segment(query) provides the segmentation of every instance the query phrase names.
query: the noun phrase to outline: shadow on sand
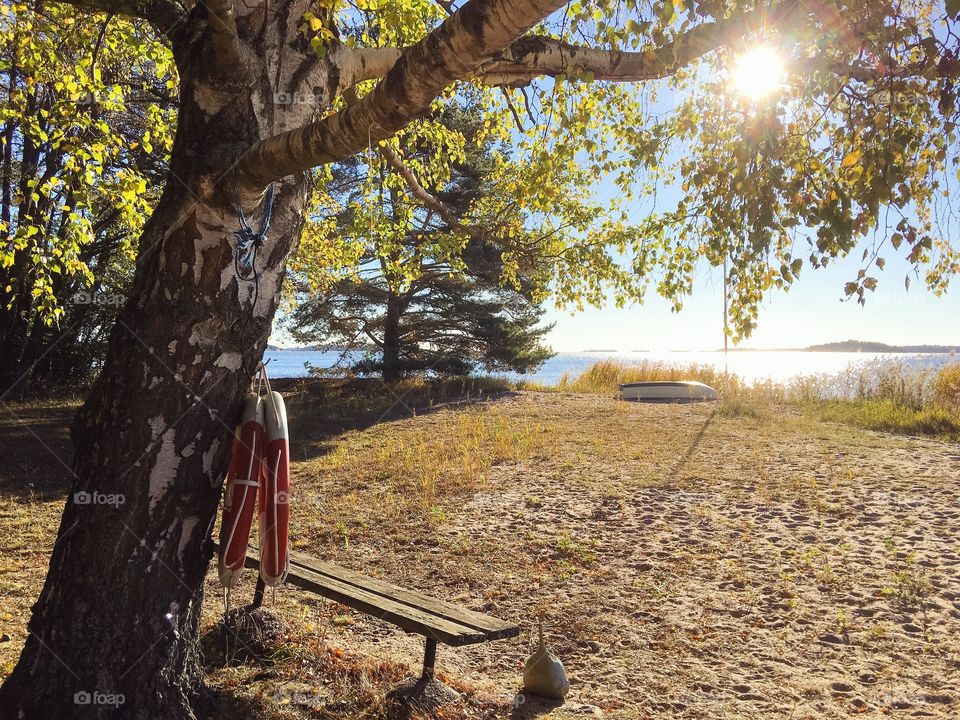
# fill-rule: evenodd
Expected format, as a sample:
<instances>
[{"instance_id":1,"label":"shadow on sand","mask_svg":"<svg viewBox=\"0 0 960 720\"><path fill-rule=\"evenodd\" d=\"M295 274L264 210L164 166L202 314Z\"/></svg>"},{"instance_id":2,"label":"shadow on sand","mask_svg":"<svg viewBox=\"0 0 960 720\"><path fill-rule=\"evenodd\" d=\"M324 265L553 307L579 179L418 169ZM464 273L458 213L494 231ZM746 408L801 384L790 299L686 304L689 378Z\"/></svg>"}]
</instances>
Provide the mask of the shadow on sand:
<instances>
[{"instance_id":1,"label":"shadow on sand","mask_svg":"<svg viewBox=\"0 0 960 720\"><path fill-rule=\"evenodd\" d=\"M506 383L488 378L458 378L430 381L414 379L385 383L375 378L365 379L321 379L279 380L272 383L286 398L291 430L291 460L296 461L317 457L332 451L336 437L348 431L365 429L381 423L429 413L444 407L489 401L513 395ZM29 403L5 402L0 407L0 455L6 460L0 471L0 497L23 501L66 494L73 480L72 463L73 451L69 428L80 402L49 401Z\"/></svg>"},{"instance_id":2,"label":"shadow on sand","mask_svg":"<svg viewBox=\"0 0 960 720\"><path fill-rule=\"evenodd\" d=\"M713 409L705 419L699 430L684 454L669 472L670 479L675 481L679 477L680 473L691 459L699 447L706 433L713 421L717 413L717 409Z\"/></svg>"},{"instance_id":3,"label":"shadow on sand","mask_svg":"<svg viewBox=\"0 0 960 720\"><path fill-rule=\"evenodd\" d=\"M510 716L511 720L529 720L547 714L563 705L563 701L530 695L524 695L524 703L516 705Z\"/></svg>"},{"instance_id":4,"label":"shadow on sand","mask_svg":"<svg viewBox=\"0 0 960 720\"><path fill-rule=\"evenodd\" d=\"M0 472L0 497L22 501L34 500L38 497L61 496L67 492L73 480L72 463L73 451L69 428L77 408L77 404L57 403L47 404L4 402L0 408L0 454L5 460Z\"/></svg>"},{"instance_id":5,"label":"shadow on sand","mask_svg":"<svg viewBox=\"0 0 960 720\"><path fill-rule=\"evenodd\" d=\"M431 381L413 379L387 383L375 378L366 379L325 379L287 380L272 383L285 396L291 431L291 460L296 461L309 460L326 454L333 449L335 438L346 432L366 429L378 424L431 413L443 408L497 400L516 395L505 382L489 378L459 378Z\"/></svg>"}]
</instances>

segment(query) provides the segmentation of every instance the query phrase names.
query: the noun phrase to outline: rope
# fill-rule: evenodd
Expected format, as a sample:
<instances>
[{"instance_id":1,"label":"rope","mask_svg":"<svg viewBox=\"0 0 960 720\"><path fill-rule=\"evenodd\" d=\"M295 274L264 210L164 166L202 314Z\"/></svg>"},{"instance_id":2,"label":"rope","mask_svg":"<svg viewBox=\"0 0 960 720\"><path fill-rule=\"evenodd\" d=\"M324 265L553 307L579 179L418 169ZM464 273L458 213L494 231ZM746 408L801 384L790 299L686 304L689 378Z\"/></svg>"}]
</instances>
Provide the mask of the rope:
<instances>
[{"instance_id":1,"label":"rope","mask_svg":"<svg viewBox=\"0 0 960 720\"><path fill-rule=\"evenodd\" d=\"M258 276L256 268L257 253L264 243L271 222L274 196L274 184L268 187L261 230L256 233L249 224L243 211L239 190L234 176L235 199L238 217L239 229L234 231L236 238L235 268L240 279L253 282L257 282Z\"/></svg>"},{"instance_id":2,"label":"rope","mask_svg":"<svg viewBox=\"0 0 960 720\"><path fill-rule=\"evenodd\" d=\"M254 286L253 298L249 312L245 318L240 333L240 341L241 357L244 353L244 339L247 327L252 317L259 299L259 287L260 273L257 269L258 254L266 239L272 216L275 189L273 183L268 187L260 232L255 232L248 222L244 213L235 174L234 175L234 187L239 229L235 230L236 246L234 254L234 266L238 281L252 282Z\"/></svg>"},{"instance_id":3,"label":"rope","mask_svg":"<svg viewBox=\"0 0 960 720\"><path fill-rule=\"evenodd\" d=\"M278 408L276 404L276 400L273 396L273 393L266 367L266 363L262 362L258 365L257 372L255 379L257 383L257 395L261 394L261 388L266 386L266 395L270 402L274 412L275 417L279 417Z\"/></svg>"},{"instance_id":4,"label":"rope","mask_svg":"<svg viewBox=\"0 0 960 720\"><path fill-rule=\"evenodd\" d=\"M228 619L231 602L231 589L229 585L223 589L224 616L223 617L224 649L225 667L230 665L229 631L228 626Z\"/></svg>"}]
</instances>

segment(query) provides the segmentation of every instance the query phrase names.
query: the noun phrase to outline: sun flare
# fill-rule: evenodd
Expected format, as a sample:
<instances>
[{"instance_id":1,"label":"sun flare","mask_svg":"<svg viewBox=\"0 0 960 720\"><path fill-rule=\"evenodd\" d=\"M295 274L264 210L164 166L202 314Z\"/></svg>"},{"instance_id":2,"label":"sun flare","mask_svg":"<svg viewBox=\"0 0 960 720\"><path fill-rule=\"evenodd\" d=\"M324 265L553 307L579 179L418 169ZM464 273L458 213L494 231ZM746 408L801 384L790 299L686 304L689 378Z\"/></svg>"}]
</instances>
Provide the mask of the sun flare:
<instances>
[{"instance_id":1,"label":"sun flare","mask_svg":"<svg viewBox=\"0 0 960 720\"><path fill-rule=\"evenodd\" d=\"M731 79L733 86L737 92L753 100L758 100L774 92L782 87L785 71L783 60L778 52L770 47L758 46L746 52L737 59L732 69Z\"/></svg>"}]
</instances>

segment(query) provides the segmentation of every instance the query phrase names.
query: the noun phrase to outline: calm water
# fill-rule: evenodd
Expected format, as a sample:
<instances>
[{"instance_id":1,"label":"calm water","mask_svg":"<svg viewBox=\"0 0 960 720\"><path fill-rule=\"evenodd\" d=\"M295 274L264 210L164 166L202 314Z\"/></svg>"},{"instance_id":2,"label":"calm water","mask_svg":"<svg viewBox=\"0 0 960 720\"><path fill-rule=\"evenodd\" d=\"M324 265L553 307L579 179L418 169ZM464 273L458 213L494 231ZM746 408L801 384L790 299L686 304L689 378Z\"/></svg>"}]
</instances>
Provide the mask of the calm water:
<instances>
[{"instance_id":1,"label":"calm water","mask_svg":"<svg viewBox=\"0 0 960 720\"><path fill-rule=\"evenodd\" d=\"M729 370L749 382L766 379L781 381L804 375L833 375L880 362L892 361L915 369L936 368L958 359L956 355L938 354L836 353L793 351L750 351L729 353ZM527 375L509 375L513 378L533 380L548 385L557 384L564 373L576 375L598 361L609 359L628 365L651 361L683 365L695 363L712 365L721 370L724 366L724 354L720 352L675 352L595 352L559 353L545 363L537 372ZM341 352L325 352L302 350L268 351L264 359L270 359L269 369L272 377L301 377L309 375L305 363L320 368L329 368L338 363L342 367L348 366L352 360L343 358Z\"/></svg>"}]
</instances>

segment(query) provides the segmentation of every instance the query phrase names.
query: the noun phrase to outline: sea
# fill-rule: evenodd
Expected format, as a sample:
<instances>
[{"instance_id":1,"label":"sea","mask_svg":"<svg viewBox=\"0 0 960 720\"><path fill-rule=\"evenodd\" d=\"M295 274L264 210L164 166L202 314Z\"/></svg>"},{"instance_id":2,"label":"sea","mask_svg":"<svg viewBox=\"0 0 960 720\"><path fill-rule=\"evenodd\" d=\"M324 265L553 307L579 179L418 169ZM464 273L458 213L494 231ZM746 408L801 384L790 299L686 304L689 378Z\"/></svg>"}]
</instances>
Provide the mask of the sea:
<instances>
[{"instance_id":1,"label":"sea","mask_svg":"<svg viewBox=\"0 0 960 720\"><path fill-rule=\"evenodd\" d=\"M545 385L557 385L565 374L572 378L599 361L610 360L626 365L639 364L645 361L678 365L703 364L727 370L750 384L767 380L782 382L805 376L829 376L850 375L881 364L896 363L907 371L935 370L948 363L960 362L960 357L952 353L922 354L894 353L795 351L790 350L752 350L731 352L726 355L721 351L670 351L628 352L606 351L561 352L549 359L537 370L527 374L493 373L498 376L516 380L529 380ZM264 359L269 361L270 377L293 378L310 376L310 367L321 369L348 367L359 357L339 351L286 349L267 351Z\"/></svg>"}]
</instances>

